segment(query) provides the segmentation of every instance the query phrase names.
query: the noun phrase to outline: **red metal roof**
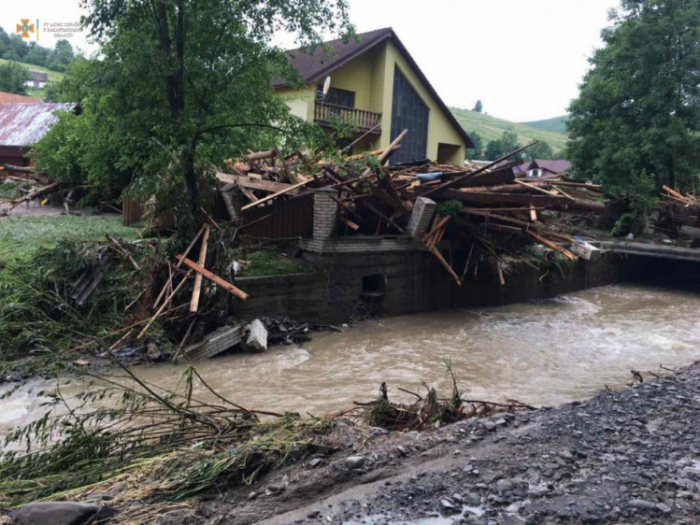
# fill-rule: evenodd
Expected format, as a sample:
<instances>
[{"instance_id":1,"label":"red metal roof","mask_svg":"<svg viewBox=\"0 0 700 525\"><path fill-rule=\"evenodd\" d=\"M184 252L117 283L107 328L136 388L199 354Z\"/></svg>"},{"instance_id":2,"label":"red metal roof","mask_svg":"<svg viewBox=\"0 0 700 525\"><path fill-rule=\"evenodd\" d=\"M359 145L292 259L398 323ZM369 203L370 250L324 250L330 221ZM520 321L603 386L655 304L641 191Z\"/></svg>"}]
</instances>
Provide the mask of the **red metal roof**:
<instances>
[{"instance_id":1,"label":"red metal roof","mask_svg":"<svg viewBox=\"0 0 700 525\"><path fill-rule=\"evenodd\" d=\"M70 111L74 109L75 104L57 103L43 103L39 104L21 103L0 104L0 146L31 146L41 139L58 119L54 111Z\"/></svg>"},{"instance_id":2,"label":"red metal roof","mask_svg":"<svg viewBox=\"0 0 700 525\"><path fill-rule=\"evenodd\" d=\"M0 92L0 103L42 103L42 100L40 98L24 96L25 95L19 95L12 93Z\"/></svg>"}]
</instances>

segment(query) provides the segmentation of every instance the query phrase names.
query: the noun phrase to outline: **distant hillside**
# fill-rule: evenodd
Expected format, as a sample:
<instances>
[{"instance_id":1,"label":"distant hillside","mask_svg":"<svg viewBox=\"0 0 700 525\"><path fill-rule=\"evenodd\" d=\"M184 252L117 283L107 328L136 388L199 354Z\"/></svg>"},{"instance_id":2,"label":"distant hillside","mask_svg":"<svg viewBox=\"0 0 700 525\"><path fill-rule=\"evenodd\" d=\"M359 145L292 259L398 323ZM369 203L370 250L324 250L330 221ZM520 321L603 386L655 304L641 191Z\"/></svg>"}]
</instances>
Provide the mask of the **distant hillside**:
<instances>
[{"instance_id":1,"label":"distant hillside","mask_svg":"<svg viewBox=\"0 0 700 525\"><path fill-rule=\"evenodd\" d=\"M541 129L546 131L550 131L563 134L567 134L566 122L568 121L568 114L563 116L555 117L554 118L536 121L521 123L524 125Z\"/></svg>"},{"instance_id":2,"label":"distant hillside","mask_svg":"<svg viewBox=\"0 0 700 525\"><path fill-rule=\"evenodd\" d=\"M13 62L29 70L47 72L48 76L49 82L57 82L64 78L65 74L60 72L52 71L46 68L32 64L20 62ZM44 89L27 88L27 95L44 99ZM0 58L0 65L10 62L8 60Z\"/></svg>"},{"instance_id":3,"label":"distant hillside","mask_svg":"<svg viewBox=\"0 0 700 525\"><path fill-rule=\"evenodd\" d=\"M563 150L568 139L566 134L541 129L520 123L511 122L506 120L496 118L489 115L474 112L469 110L454 108L450 108L457 120L468 133L475 131L482 137L485 143L498 138L502 135L503 131L513 131L517 133L519 141L524 145L535 140L546 141L557 152Z\"/></svg>"}]
</instances>

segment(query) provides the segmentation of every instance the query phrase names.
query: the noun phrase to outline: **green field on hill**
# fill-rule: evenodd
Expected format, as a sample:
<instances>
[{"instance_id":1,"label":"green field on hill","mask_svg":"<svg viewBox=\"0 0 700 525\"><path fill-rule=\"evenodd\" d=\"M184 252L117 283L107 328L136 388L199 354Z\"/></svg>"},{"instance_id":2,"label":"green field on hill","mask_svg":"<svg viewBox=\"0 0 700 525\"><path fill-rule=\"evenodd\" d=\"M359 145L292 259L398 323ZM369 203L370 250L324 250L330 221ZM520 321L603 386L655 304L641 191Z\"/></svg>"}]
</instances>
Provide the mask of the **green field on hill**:
<instances>
[{"instance_id":1,"label":"green field on hill","mask_svg":"<svg viewBox=\"0 0 700 525\"><path fill-rule=\"evenodd\" d=\"M568 139L566 134L545 130L519 123L512 122L481 113L474 112L466 109L450 108L457 120L468 133L476 131L486 143L492 140L500 138L504 131L513 131L517 133L519 142L524 145L535 140L546 141L557 153L563 150Z\"/></svg>"}]
</instances>

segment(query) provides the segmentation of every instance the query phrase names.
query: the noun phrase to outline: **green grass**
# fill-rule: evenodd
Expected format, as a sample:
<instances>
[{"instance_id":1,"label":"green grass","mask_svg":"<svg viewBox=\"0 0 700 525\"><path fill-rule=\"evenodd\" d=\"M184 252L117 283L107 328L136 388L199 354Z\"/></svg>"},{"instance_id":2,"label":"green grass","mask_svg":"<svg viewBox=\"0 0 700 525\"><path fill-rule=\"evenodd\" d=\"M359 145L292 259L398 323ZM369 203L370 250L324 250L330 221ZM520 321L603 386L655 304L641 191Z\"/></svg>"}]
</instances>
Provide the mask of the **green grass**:
<instances>
[{"instance_id":1,"label":"green grass","mask_svg":"<svg viewBox=\"0 0 700 525\"><path fill-rule=\"evenodd\" d=\"M64 78L65 74L60 72L53 71L43 67L27 63L12 61L5 59L0 59L0 64L5 64L9 62L13 62L27 69L31 70L44 72L48 73L48 78L50 82L59 81Z\"/></svg>"},{"instance_id":2,"label":"green grass","mask_svg":"<svg viewBox=\"0 0 700 525\"><path fill-rule=\"evenodd\" d=\"M20 216L0 218L0 262L8 262L14 260L29 260L35 252L41 248L51 248L60 240L83 241L104 241L106 231L122 238L132 239L136 237L135 229L121 225L121 216L114 215L84 216L57 215L51 216L34 216L27 215Z\"/></svg>"},{"instance_id":3,"label":"green grass","mask_svg":"<svg viewBox=\"0 0 700 525\"><path fill-rule=\"evenodd\" d=\"M524 145L535 140L545 141L553 148L555 152L560 152L565 147L568 137L564 134L540 129L523 124L512 122L483 114L464 109L450 108L456 119L468 133L476 131L484 140L487 143L495 139L499 139L504 131L513 131L517 133L519 142Z\"/></svg>"},{"instance_id":4,"label":"green grass","mask_svg":"<svg viewBox=\"0 0 700 525\"><path fill-rule=\"evenodd\" d=\"M18 198L18 189L20 186L20 184L15 182L7 182L3 183L0 183L0 199L4 199L11 200Z\"/></svg>"},{"instance_id":5,"label":"green grass","mask_svg":"<svg viewBox=\"0 0 700 525\"><path fill-rule=\"evenodd\" d=\"M568 120L568 115L561 116L548 119L542 120L522 123L522 124L544 130L564 134L568 134L566 123Z\"/></svg>"},{"instance_id":6,"label":"green grass","mask_svg":"<svg viewBox=\"0 0 700 525\"><path fill-rule=\"evenodd\" d=\"M246 254L245 260L250 261L250 266L243 275L250 277L257 277L274 275L311 272L314 269L301 259L294 259L282 256L275 248L268 248Z\"/></svg>"}]
</instances>

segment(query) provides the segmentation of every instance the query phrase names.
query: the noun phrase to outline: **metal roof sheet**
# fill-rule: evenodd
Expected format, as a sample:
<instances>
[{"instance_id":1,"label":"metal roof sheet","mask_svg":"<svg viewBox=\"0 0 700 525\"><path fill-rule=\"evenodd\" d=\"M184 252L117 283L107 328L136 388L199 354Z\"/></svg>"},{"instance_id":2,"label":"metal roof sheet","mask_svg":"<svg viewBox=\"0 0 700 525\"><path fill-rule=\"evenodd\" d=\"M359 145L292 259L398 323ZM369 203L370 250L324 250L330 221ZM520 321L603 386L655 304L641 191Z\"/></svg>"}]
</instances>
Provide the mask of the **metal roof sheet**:
<instances>
[{"instance_id":1,"label":"metal roof sheet","mask_svg":"<svg viewBox=\"0 0 700 525\"><path fill-rule=\"evenodd\" d=\"M21 103L13 103L9 104L0 104L0 146L31 146L41 139L58 119L54 111L71 111L76 105L68 103L45 103L41 104Z\"/></svg>"}]
</instances>

